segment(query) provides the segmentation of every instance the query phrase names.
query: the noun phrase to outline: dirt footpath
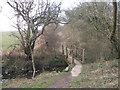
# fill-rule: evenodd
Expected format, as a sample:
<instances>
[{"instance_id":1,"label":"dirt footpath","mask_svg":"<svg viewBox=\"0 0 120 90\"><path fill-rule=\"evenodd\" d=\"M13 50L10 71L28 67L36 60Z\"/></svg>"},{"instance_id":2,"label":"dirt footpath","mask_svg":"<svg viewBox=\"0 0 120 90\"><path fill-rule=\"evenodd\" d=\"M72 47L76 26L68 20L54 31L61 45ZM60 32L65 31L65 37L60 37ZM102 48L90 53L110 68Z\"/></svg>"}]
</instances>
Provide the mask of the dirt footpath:
<instances>
[{"instance_id":1,"label":"dirt footpath","mask_svg":"<svg viewBox=\"0 0 120 90\"><path fill-rule=\"evenodd\" d=\"M75 65L76 64L73 68L71 72L72 73L65 74L61 76L60 77L58 80L56 80L47 87L49 88L64 88L71 83L74 78L78 76L79 76L80 72L81 74L82 68L82 64L76 60L74 60Z\"/></svg>"},{"instance_id":2,"label":"dirt footpath","mask_svg":"<svg viewBox=\"0 0 120 90\"><path fill-rule=\"evenodd\" d=\"M48 88L65 88L65 86L69 85L72 81L74 77L72 77L70 73L66 74L65 74L61 76L60 77L60 78L49 85Z\"/></svg>"}]
</instances>

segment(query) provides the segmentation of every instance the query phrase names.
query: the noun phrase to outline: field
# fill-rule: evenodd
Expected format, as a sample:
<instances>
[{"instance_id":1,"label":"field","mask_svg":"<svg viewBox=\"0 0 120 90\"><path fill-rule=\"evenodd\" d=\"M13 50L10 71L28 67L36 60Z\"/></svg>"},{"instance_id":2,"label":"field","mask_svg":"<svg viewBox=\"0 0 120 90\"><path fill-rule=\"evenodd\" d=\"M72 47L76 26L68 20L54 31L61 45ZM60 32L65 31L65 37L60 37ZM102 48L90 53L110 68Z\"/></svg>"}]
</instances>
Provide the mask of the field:
<instances>
[{"instance_id":1,"label":"field","mask_svg":"<svg viewBox=\"0 0 120 90\"><path fill-rule=\"evenodd\" d=\"M72 80L72 82L66 85L65 83L65 87L68 88L117 88L118 86L118 60L112 60L110 61L102 61L94 63L86 64L83 65L83 69L81 74L77 77ZM70 72L64 72L60 73L54 72L45 72L41 74L36 77L34 78L36 79L22 79L18 78L13 80L9 80L3 83L3 88L46 88L54 82L56 83L60 83L54 81L59 80L63 79L59 77L62 75L66 75L65 74Z\"/></svg>"},{"instance_id":2,"label":"field","mask_svg":"<svg viewBox=\"0 0 120 90\"><path fill-rule=\"evenodd\" d=\"M17 43L17 39L12 36L11 37L11 32L0 32L0 35L2 35L2 40L0 40L0 42L2 45L3 52L4 51L8 51L12 49L12 48L9 47L14 44L15 44L16 41ZM15 31L14 33L16 33Z\"/></svg>"}]
</instances>

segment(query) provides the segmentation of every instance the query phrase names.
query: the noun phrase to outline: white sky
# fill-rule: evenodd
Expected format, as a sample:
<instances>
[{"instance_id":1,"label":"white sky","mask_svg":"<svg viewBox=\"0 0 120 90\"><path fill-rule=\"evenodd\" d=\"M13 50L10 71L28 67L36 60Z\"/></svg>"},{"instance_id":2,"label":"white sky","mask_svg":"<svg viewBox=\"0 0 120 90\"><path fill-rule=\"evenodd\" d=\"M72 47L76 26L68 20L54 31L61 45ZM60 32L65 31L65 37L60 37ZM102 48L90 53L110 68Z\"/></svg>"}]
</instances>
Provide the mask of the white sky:
<instances>
[{"instance_id":1,"label":"white sky","mask_svg":"<svg viewBox=\"0 0 120 90\"><path fill-rule=\"evenodd\" d=\"M15 15L12 13L14 13L13 9L6 3L6 0L0 0L0 5L2 8L2 12L0 12L0 31L12 31L16 29L11 25L15 25L12 23L16 20L12 18L15 18L13 16ZM78 1L81 2L79 1L83 2L87 1L87 2L92 0L51 0L52 1L62 1L62 9L65 9L73 7L77 4ZM106 1L104 0L97 0L100 1Z\"/></svg>"},{"instance_id":2,"label":"white sky","mask_svg":"<svg viewBox=\"0 0 120 90\"><path fill-rule=\"evenodd\" d=\"M14 22L13 24L14 20L13 17L14 19L13 15L14 17L14 12L12 8L6 3L6 0L0 0L0 5L2 8L2 12L0 12L0 31L12 31L16 29L11 25L14 25ZM79 1L77 0L62 0L63 4L62 3L62 8L65 9L70 8L70 7L75 5L74 1L75 2ZM61 1L59 0L53 0L56 1Z\"/></svg>"}]
</instances>

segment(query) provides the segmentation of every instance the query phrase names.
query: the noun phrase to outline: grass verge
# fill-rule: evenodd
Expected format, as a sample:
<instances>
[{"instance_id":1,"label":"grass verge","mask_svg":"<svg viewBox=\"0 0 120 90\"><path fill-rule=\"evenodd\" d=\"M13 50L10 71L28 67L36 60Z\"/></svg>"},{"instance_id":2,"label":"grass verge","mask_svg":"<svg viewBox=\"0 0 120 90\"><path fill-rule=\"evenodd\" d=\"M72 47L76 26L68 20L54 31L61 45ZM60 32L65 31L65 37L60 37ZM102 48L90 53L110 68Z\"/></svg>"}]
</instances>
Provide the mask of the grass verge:
<instances>
[{"instance_id":1,"label":"grass verge","mask_svg":"<svg viewBox=\"0 0 120 90\"><path fill-rule=\"evenodd\" d=\"M72 83L67 86L67 88L117 88L118 86L118 60L113 60L109 61L100 61L96 63L84 64L83 67L82 73L77 77L74 79Z\"/></svg>"},{"instance_id":2,"label":"grass verge","mask_svg":"<svg viewBox=\"0 0 120 90\"><path fill-rule=\"evenodd\" d=\"M60 73L52 72L45 72L43 73L42 73L34 78L35 79L28 79L24 78L23 80L23 78L19 78L12 80L8 80L8 81L3 83L2 86L4 88L46 88L49 84L53 82L57 79L59 79L60 75L67 73L65 72Z\"/></svg>"},{"instance_id":3,"label":"grass verge","mask_svg":"<svg viewBox=\"0 0 120 90\"><path fill-rule=\"evenodd\" d=\"M10 51L12 49L9 47L17 42L17 39L15 37L11 36L11 34L12 32L0 32L1 36L2 34L2 40L1 38L0 42L2 45L3 52L4 51ZM13 32L13 33L17 34L17 32Z\"/></svg>"}]
</instances>

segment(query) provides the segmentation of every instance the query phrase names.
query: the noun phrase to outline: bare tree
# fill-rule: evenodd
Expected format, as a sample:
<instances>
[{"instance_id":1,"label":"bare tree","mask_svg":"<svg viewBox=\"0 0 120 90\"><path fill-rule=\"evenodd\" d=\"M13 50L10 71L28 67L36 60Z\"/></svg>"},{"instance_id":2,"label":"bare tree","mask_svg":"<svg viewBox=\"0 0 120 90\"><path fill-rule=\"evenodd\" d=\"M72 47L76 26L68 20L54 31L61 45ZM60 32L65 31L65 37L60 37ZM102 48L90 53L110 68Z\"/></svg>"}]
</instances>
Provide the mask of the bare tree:
<instances>
[{"instance_id":1,"label":"bare tree","mask_svg":"<svg viewBox=\"0 0 120 90\"><path fill-rule=\"evenodd\" d=\"M96 30L100 30L104 35L111 43L113 47L116 51L118 55L118 58L120 58L120 39L119 41L120 37L119 39L118 35L119 37L118 33L119 35L119 30L117 28L117 7L118 9L117 4L116 0L113 0L112 5L113 6L109 9L112 9L112 13L112 18L110 18L111 16L109 16L108 20L109 19L109 22L111 19L111 24L109 24L106 18L108 17L105 17L105 14L104 17L105 18L101 19L102 24L101 22L102 27L103 26L105 26L106 29L107 27L106 31L102 30L103 29L99 29L98 25L97 24L98 19L97 21L96 19L96 22L92 21L94 25L94 28L95 26ZM93 7L95 12L93 12L97 15L95 16L94 14L94 17L100 18L98 17L100 14L98 10L98 7L96 2L93 2ZM92 20L90 17L88 18ZM105 33L105 31L106 32L106 36Z\"/></svg>"},{"instance_id":2,"label":"bare tree","mask_svg":"<svg viewBox=\"0 0 120 90\"><path fill-rule=\"evenodd\" d=\"M71 38L70 41L74 42L76 41L74 40L79 41L78 43L87 50L86 55L87 53L86 58L89 59L91 58L91 61L94 57L96 60L100 58L101 59L106 58L108 59L116 57L118 54L118 58L120 58L120 33L119 28L116 23L119 22L120 19L119 18L120 15L116 15L120 13L118 12L116 12L120 9L117 10L117 2L114 0L114 2L109 2L110 1L104 2L87 2L81 3L76 7L70 10L68 10L66 11L66 15L68 18L70 22L68 27L73 27L69 29L68 28L69 32L67 34L71 32L74 36L73 41ZM77 34L74 35L72 31L76 32ZM78 33L80 34L78 37L77 35ZM92 51L96 54L91 53ZM76 39L75 39L76 35L77 37ZM114 6L113 4L114 3ZM81 38L78 38L79 37Z\"/></svg>"},{"instance_id":3,"label":"bare tree","mask_svg":"<svg viewBox=\"0 0 120 90\"><path fill-rule=\"evenodd\" d=\"M104 11L103 13L101 13L100 12L97 2L93 2L92 5L93 3L93 11L94 9L93 13L93 17L97 20L92 21L94 20L89 16L88 17L93 24L96 30L101 32L104 36L105 37L110 41L113 47L116 51L118 55L117 55L119 59L120 57L120 39L118 34L120 34L119 30L117 28L117 7L118 9L116 0L113 0L113 2L109 4L113 4L112 5L108 5L104 6L104 10L106 10L107 7L109 9L106 11L106 15L108 13L110 16L105 15ZM101 22L99 26L98 24L99 24L98 21ZM111 10L113 12L108 12ZM103 14L103 17L101 17L102 15ZM107 1L106 4L108 4ZM99 27L100 25L100 29ZM100 18L102 19L99 19ZM102 27L104 28L101 28Z\"/></svg>"},{"instance_id":4,"label":"bare tree","mask_svg":"<svg viewBox=\"0 0 120 90\"><path fill-rule=\"evenodd\" d=\"M113 4L112 2L113 6L113 28L110 35L110 40L114 47L118 53L118 58L120 58L120 43L119 39L116 34L117 34L117 4L116 0L113 0ZM119 31L118 30L118 32L119 32Z\"/></svg>"},{"instance_id":5,"label":"bare tree","mask_svg":"<svg viewBox=\"0 0 120 90\"><path fill-rule=\"evenodd\" d=\"M34 49L35 43L38 37L42 35L43 34L46 27L47 26L50 24L55 24L56 26L59 22L59 15L61 10L60 9L61 3L57 4L55 2L51 3L47 0L46 1L40 0L29 0L31 1L25 0L20 1L18 0L13 0L12 2L8 1L7 3L13 8L15 12L15 16L17 17L17 23L15 27L16 27L19 33L19 36L15 35L14 36L18 39L19 39L21 47L26 55L27 56L27 60L31 60L32 61L33 73L33 77L35 77L35 66L34 53Z\"/></svg>"}]
</instances>

